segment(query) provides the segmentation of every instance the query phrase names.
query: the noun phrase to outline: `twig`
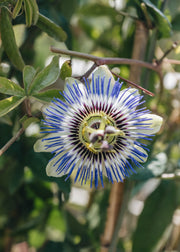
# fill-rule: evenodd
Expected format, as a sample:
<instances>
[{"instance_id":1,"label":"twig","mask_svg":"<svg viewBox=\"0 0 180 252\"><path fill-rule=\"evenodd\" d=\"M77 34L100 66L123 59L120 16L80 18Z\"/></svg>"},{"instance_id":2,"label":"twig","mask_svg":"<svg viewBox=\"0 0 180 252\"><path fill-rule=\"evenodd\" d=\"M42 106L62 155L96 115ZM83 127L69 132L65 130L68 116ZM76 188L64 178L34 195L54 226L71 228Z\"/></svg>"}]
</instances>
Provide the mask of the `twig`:
<instances>
[{"instance_id":1,"label":"twig","mask_svg":"<svg viewBox=\"0 0 180 252\"><path fill-rule=\"evenodd\" d=\"M130 84L141 90L145 93L151 96L153 96L155 95L151 92L147 90L135 83L131 81L124 78L117 74L112 71L111 72L112 74L121 79L124 81L125 81Z\"/></svg>"},{"instance_id":2,"label":"twig","mask_svg":"<svg viewBox=\"0 0 180 252\"><path fill-rule=\"evenodd\" d=\"M21 128L16 134L16 135L11 138L0 150L0 156L15 142L23 133L24 132L24 128Z\"/></svg>"},{"instance_id":3,"label":"twig","mask_svg":"<svg viewBox=\"0 0 180 252\"><path fill-rule=\"evenodd\" d=\"M166 64L166 62L171 64L180 65L180 60L168 59L167 58L162 61L165 62Z\"/></svg>"},{"instance_id":4,"label":"twig","mask_svg":"<svg viewBox=\"0 0 180 252\"><path fill-rule=\"evenodd\" d=\"M82 81L83 81L83 79L88 77L93 71L97 66L97 65L95 62L92 66L83 76L79 77L79 80Z\"/></svg>"},{"instance_id":5,"label":"twig","mask_svg":"<svg viewBox=\"0 0 180 252\"><path fill-rule=\"evenodd\" d=\"M176 48L179 43L180 42L173 42L172 46L166 51L160 59L156 61L157 65L160 65L167 55Z\"/></svg>"},{"instance_id":6,"label":"twig","mask_svg":"<svg viewBox=\"0 0 180 252\"><path fill-rule=\"evenodd\" d=\"M55 53L61 54L68 55L93 61L98 65L96 66L107 64L123 64L132 65L136 65L150 69L156 71L154 72L158 72L159 70L156 64L153 64L139 60L134 59L122 58L112 58L106 57L108 58L99 57L92 55L91 55L84 53L68 50L61 49L53 47L51 47L50 50Z\"/></svg>"},{"instance_id":7,"label":"twig","mask_svg":"<svg viewBox=\"0 0 180 252\"><path fill-rule=\"evenodd\" d=\"M128 13L118 10L118 13L123 16L131 18L135 20L138 20L138 17L131 15Z\"/></svg>"}]
</instances>

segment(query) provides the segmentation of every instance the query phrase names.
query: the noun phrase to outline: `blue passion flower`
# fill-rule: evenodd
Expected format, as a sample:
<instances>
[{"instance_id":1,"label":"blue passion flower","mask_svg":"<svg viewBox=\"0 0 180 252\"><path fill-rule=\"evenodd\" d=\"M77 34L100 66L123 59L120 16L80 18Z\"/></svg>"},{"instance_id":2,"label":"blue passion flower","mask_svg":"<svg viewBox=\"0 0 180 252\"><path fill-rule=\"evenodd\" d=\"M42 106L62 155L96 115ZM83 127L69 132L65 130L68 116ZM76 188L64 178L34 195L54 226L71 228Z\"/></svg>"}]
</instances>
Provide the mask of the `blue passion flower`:
<instances>
[{"instance_id":1,"label":"blue passion flower","mask_svg":"<svg viewBox=\"0 0 180 252\"><path fill-rule=\"evenodd\" d=\"M74 181L80 181L82 185L89 180L92 188L93 180L97 188L99 180L103 187L103 175L107 176L110 181L122 182L124 178L136 171L135 167L140 165L146 161L148 156L145 145L140 142L143 139L149 140L152 135L159 131L163 119L159 116L151 114L147 108L142 106L144 102L143 97L136 89L132 88L122 89L122 84L119 80L115 81L112 75L106 66L101 66L93 73L91 81L85 79L85 84L79 83L74 78L68 78L65 88L62 94L64 98L63 101L55 97L49 106L44 111L45 120L43 122L46 136L36 142L34 148L36 152L46 151L55 154L47 165L46 170L48 176L60 177L67 174L66 180L75 171L75 177Z\"/></svg>"}]
</instances>

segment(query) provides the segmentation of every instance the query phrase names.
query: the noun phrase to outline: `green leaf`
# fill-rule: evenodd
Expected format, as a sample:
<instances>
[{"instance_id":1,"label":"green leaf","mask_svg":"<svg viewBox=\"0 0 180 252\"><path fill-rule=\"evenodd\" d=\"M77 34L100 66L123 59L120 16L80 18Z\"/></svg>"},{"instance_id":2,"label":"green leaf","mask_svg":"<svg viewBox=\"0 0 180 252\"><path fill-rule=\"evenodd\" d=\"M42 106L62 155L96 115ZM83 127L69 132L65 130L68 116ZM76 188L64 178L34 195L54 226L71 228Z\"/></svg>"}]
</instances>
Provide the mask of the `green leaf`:
<instances>
[{"instance_id":1,"label":"green leaf","mask_svg":"<svg viewBox=\"0 0 180 252\"><path fill-rule=\"evenodd\" d=\"M31 6L30 0L24 0L24 7L26 20L26 24L29 28L32 24L33 14L32 4Z\"/></svg>"},{"instance_id":2,"label":"green leaf","mask_svg":"<svg viewBox=\"0 0 180 252\"><path fill-rule=\"evenodd\" d=\"M68 60L64 62L61 68L60 74L60 78L63 80L64 80L68 77L71 77L72 73L71 62L72 61Z\"/></svg>"},{"instance_id":3,"label":"green leaf","mask_svg":"<svg viewBox=\"0 0 180 252\"><path fill-rule=\"evenodd\" d=\"M146 201L142 213L139 218L137 227L133 237L133 252L137 252L142 251L150 252L154 251L155 247L166 229L171 222L174 211L177 207L176 194L176 187L174 181L162 181L158 188L152 193Z\"/></svg>"},{"instance_id":4,"label":"green leaf","mask_svg":"<svg viewBox=\"0 0 180 252\"><path fill-rule=\"evenodd\" d=\"M33 97L39 100L46 102L50 102L54 99L52 98L58 98L62 100L63 98L64 97L60 94L60 90L51 89L53 90L49 90L36 94L34 94Z\"/></svg>"},{"instance_id":5,"label":"green leaf","mask_svg":"<svg viewBox=\"0 0 180 252\"><path fill-rule=\"evenodd\" d=\"M45 88L46 87L50 86L52 84L58 79L60 71L59 66L59 57L57 56L55 56L50 64L40 72L37 74L32 83L29 89L29 95L35 94L39 91Z\"/></svg>"},{"instance_id":6,"label":"green leaf","mask_svg":"<svg viewBox=\"0 0 180 252\"><path fill-rule=\"evenodd\" d=\"M0 77L0 93L4 93L5 94L19 96L23 97L25 94L23 88L22 89L19 85L4 77Z\"/></svg>"},{"instance_id":7,"label":"green leaf","mask_svg":"<svg viewBox=\"0 0 180 252\"><path fill-rule=\"evenodd\" d=\"M170 36L172 31L171 28L172 28L170 23L168 19L161 10L160 10L149 0L143 0L143 1L146 5L149 12L152 16L155 19L153 20L159 32L159 38L164 37L168 37Z\"/></svg>"},{"instance_id":8,"label":"green leaf","mask_svg":"<svg viewBox=\"0 0 180 252\"><path fill-rule=\"evenodd\" d=\"M22 103L25 98L26 97L20 98L22 97L11 96L11 97L4 99L0 101L0 117L6 114L15 108L20 104Z\"/></svg>"},{"instance_id":9,"label":"green leaf","mask_svg":"<svg viewBox=\"0 0 180 252\"><path fill-rule=\"evenodd\" d=\"M67 35L66 34L61 27L56 24L46 17L41 14L39 14L39 18L36 25L43 31L47 33L50 37L52 37L58 41L65 41L67 39Z\"/></svg>"},{"instance_id":10,"label":"green leaf","mask_svg":"<svg viewBox=\"0 0 180 252\"><path fill-rule=\"evenodd\" d=\"M26 65L23 70L23 79L26 95L28 92L28 90L36 74L36 71L32 66Z\"/></svg>"},{"instance_id":11,"label":"green leaf","mask_svg":"<svg viewBox=\"0 0 180 252\"><path fill-rule=\"evenodd\" d=\"M22 70L24 66L25 65L19 50L17 46L14 33L8 11L6 8L1 8L1 15L0 24L1 38L4 49L7 55L14 66L21 71L23 71Z\"/></svg>"},{"instance_id":12,"label":"green leaf","mask_svg":"<svg viewBox=\"0 0 180 252\"><path fill-rule=\"evenodd\" d=\"M14 20L16 18L19 13L22 6L22 0L17 0L17 2L13 10L12 17Z\"/></svg>"}]
</instances>

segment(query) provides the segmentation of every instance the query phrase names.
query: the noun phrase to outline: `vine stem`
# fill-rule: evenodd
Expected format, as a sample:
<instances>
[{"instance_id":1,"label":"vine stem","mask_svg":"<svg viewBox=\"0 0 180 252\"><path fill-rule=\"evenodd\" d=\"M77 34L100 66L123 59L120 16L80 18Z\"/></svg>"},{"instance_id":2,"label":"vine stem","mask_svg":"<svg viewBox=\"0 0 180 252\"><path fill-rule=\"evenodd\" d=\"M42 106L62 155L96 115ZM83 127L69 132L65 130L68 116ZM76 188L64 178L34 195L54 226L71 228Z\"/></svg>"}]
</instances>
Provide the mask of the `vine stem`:
<instances>
[{"instance_id":1,"label":"vine stem","mask_svg":"<svg viewBox=\"0 0 180 252\"><path fill-rule=\"evenodd\" d=\"M126 58L114 58L108 57L102 58L104 57L99 57L92 55L84 53L74 51L70 50L61 49L59 48L51 47L50 50L55 53L67 55L85 59L88 60L94 61L96 64L98 66L106 64L123 64L132 65L136 65L150 69L156 72L159 72L159 69L156 63L150 64L152 63L145 62L141 60L132 59Z\"/></svg>"},{"instance_id":2,"label":"vine stem","mask_svg":"<svg viewBox=\"0 0 180 252\"><path fill-rule=\"evenodd\" d=\"M24 132L24 128L21 128L16 134L16 135L11 138L0 150L0 156L15 142L23 133Z\"/></svg>"},{"instance_id":3,"label":"vine stem","mask_svg":"<svg viewBox=\"0 0 180 252\"><path fill-rule=\"evenodd\" d=\"M140 89L145 93L151 96L154 96L154 94L144 88L143 88L134 82L133 76L136 74L136 76L140 76L141 71L141 67L144 67L152 70L157 72L160 77L161 68L160 70L159 64L158 66L155 61L153 64L145 62L141 60L136 60L136 56L135 58L134 55L132 59L124 58L107 58L99 57L92 55L91 55L84 53L68 50L61 49L53 47L50 47L51 51L55 53L68 55L81 58L83 59L90 60L94 62L93 66L86 72L84 76L80 77L77 79L83 80L83 77L86 77L98 66L106 64L127 64L131 66L130 77L131 81L127 80L116 74L112 72L114 75L118 77L132 85L139 89ZM141 57L139 56L144 54L145 53L141 50L142 48L143 47L139 48L138 55L140 59ZM144 39L144 38L141 34L141 30L136 32L141 35L141 41L145 40ZM136 80L138 81L141 79L139 78ZM139 67L137 69L136 65L137 66ZM135 71L139 70L138 71L138 72ZM135 21L138 22L140 21Z\"/></svg>"},{"instance_id":4,"label":"vine stem","mask_svg":"<svg viewBox=\"0 0 180 252\"><path fill-rule=\"evenodd\" d=\"M106 222L104 231L103 235L101 239L101 252L114 252L116 248L118 239L119 230L120 230L124 214L128 204L131 188L129 180L128 187L125 188L125 183L114 183L111 188L110 196L109 201L110 203L108 209ZM134 41L133 48L132 59L139 59L142 63L141 59L144 59L144 57L146 50L148 38L148 32L146 28L142 22L136 21L136 28ZM141 70L141 65L136 64L132 64L130 71L130 75L129 79L133 82L137 82L140 80ZM128 194L127 192L128 189Z\"/></svg>"}]
</instances>

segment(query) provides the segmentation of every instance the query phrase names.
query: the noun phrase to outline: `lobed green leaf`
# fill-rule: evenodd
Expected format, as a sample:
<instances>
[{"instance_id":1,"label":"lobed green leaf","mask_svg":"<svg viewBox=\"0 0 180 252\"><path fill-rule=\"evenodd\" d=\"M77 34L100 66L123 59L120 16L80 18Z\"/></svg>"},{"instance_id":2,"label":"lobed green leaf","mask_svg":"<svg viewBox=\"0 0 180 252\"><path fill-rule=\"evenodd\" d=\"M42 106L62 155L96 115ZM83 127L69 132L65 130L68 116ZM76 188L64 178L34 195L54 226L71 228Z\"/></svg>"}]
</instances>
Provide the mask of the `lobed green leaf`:
<instances>
[{"instance_id":1,"label":"lobed green leaf","mask_svg":"<svg viewBox=\"0 0 180 252\"><path fill-rule=\"evenodd\" d=\"M50 64L40 72L37 74L32 83L30 87L29 88L29 95L33 95L37 93L41 90L45 88L46 87L50 86L52 84L58 79L60 71L59 66L59 57L57 56L55 56Z\"/></svg>"},{"instance_id":2,"label":"lobed green leaf","mask_svg":"<svg viewBox=\"0 0 180 252\"><path fill-rule=\"evenodd\" d=\"M4 99L0 101L0 117L8 113L15 108L24 101L25 97L21 98L23 97L12 96L11 97Z\"/></svg>"},{"instance_id":3,"label":"lobed green leaf","mask_svg":"<svg viewBox=\"0 0 180 252\"><path fill-rule=\"evenodd\" d=\"M65 41L67 38L67 36L63 29L59 26L43 15L41 14L39 14L39 17L36 25L43 31L47 33L50 37L52 37L58 41Z\"/></svg>"},{"instance_id":4,"label":"lobed green leaf","mask_svg":"<svg viewBox=\"0 0 180 252\"><path fill-rule=\"evenodd\" d=\"M23 88L22 88L17 84L10 80L4 77L0 77L0 92L5 94L18 96L23 97L25 94Z\"/></svg>"}]
</instances>

